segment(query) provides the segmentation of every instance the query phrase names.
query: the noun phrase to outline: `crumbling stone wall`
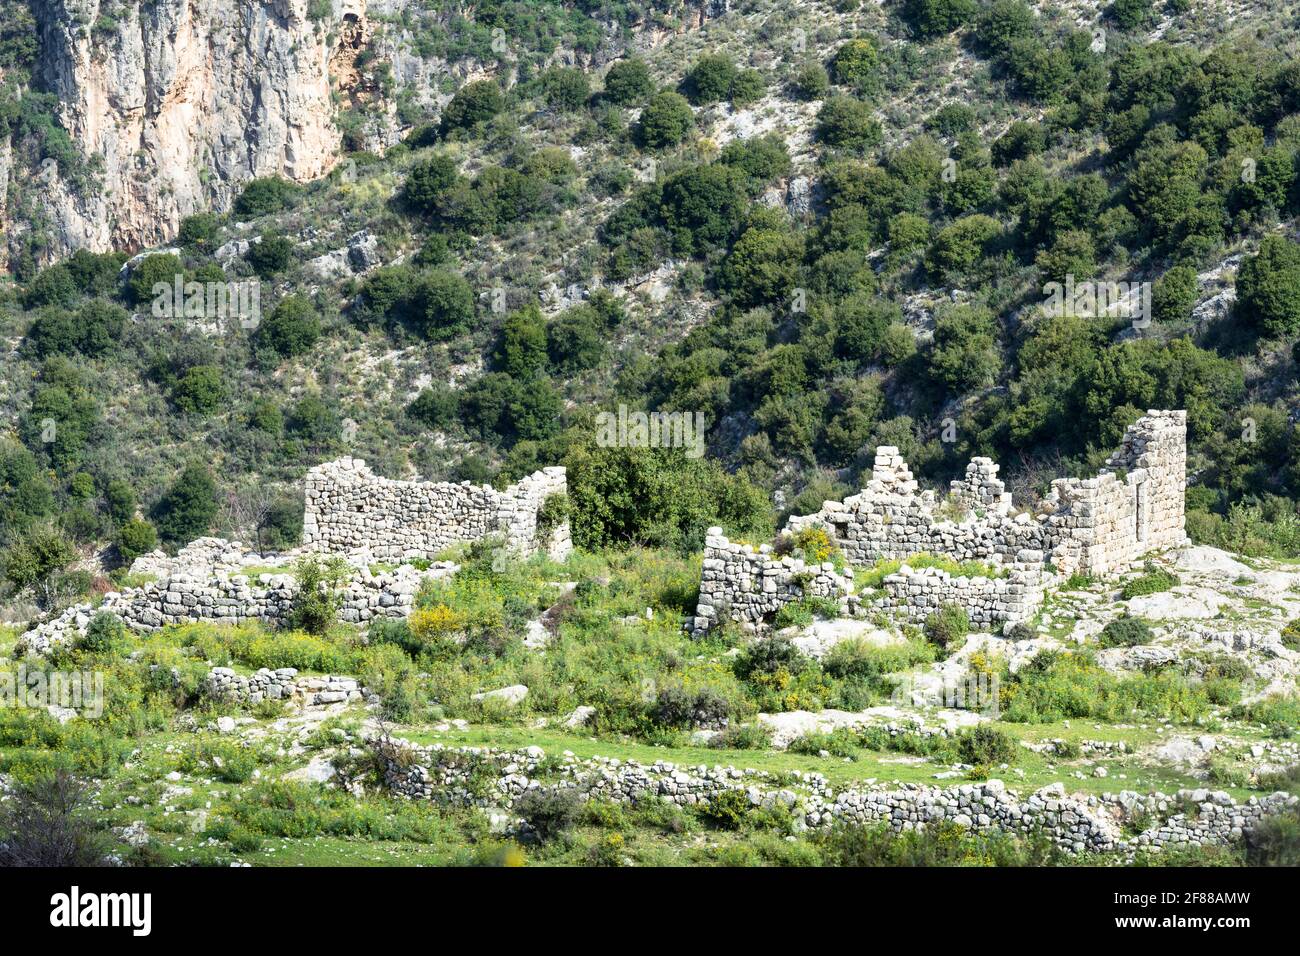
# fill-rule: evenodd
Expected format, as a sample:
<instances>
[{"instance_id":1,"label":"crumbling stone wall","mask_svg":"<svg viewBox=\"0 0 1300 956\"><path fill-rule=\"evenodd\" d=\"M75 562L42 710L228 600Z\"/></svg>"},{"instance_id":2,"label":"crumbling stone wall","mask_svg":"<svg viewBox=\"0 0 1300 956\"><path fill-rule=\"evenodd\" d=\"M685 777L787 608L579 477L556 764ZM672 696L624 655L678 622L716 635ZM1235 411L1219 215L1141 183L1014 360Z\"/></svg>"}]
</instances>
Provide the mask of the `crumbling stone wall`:
<instances>
[{"instance_id":1,"label":"crumbling stone wall","mask_svg":"<svg viewBox=\"0 0 1300 956\"><path fill-rule=\"evenodd\" d=\"M884 577L882 596L869 606L874 610L882 610L912 621L923 621L944 603L956 603L964 608L973 624L984 627L1022 621L1031 618L1044 601L1044 575L1041 552L1022 551L1008 568L1005 577L958 576L938 568L914 569L904 565L897 573Z\"/></svg>"},{"instance_id":2,"label":"crumbling stone wall","mask_svg":"<svg viewBox=\"0 0 1300 956\"><path fill-rule=\"evenodd\" d=\"M19 644L33 653L46 653L50 648L79 638L95 615L104 612L115 615L131 630L147 633L168 625L209 621L232 624L258 622L276 626L290 613L299 584L290 572L292 555L279 555L277 561L289 561L282 574L275 570L247 573L258 562L258 556L239 545L205 537L180 550L174 559L159 555L143 556L132 567L133 573L153 573L146 568L165 570L169 577L105 595L101 605L78 604L21 635ZM355 567L341 589L339 619L348 623L365 623L380 617L407 617L411 612L422 581L453 575L458 566L451 562L438 562L424 570L406 564L390 571L373 571L366 566Z\"/></svg>"},{"instance_id":3,"label":"crumbling stone wall","mask_svg":"<svg viewBox=\"0 0 1300 956\"><path fill-rule=\"evenodd\" d=\"M852 569L839 574L831 563L811 564L789 557L776 557L768 544L755 550L753 546L730 542L718 527L708 529L702 566L700 594L693 631L703 632L725 617L741 623L756 625L785 605L812 596L838 599L851 591Z\"/></svg>"},{"instance_id":4,"label":"crumbling stone wall","mask_svg":"<svg viewBox=\"0 0 1300 956\"><path fill-rule=\"evenodd\" d=\"M1053 490L1045 504L1052 562L1063 573L1081 572L1100 576L1130 563L1149 551L1182 545L1187 541L1184 529L1186 477L1186 411L1150 411L1126 430L1120 448L1108 459L1102 471L1092 479L1064 478L1053 481Z\"/></svg>"},{"instance_id":5,"label":"crumbling stone wall","mask_svg":"<svg viewBox=\"0 0 1300 956\"><path fill-rule=\"evenodd\" d=\"M365 690L355 678L333 675L300 678L296 668L263 668L248 676L240 675L231 668L215 667L209 673L205 683L205 693L216 699L255 705L265 700L281 700L308 706L318 706L361 700Z\"/></svg>"},{"instance_id":6,"label":"crumbling stone wall","mask_svg":"<svg viewBox=\"0 0 1300 956\"><path fill-rule=\"evenodd\" d=\"M364 551L380 560L430 558L451 545L501 534L507 548L522 554L544 552L562 560L571 550L567 521L539 533L538 513L548 498L568 491L564 467L547 467L500 492L488 485L402 481L375 476L361 459L343 458L310 469L305 480L304 548L333 553Z\"/></svg>"},{"instance_id":7,"label":"crumbling stone wall","mask_svg":"<svg viewBox=\"0 0 1300 956\"><path fill-rule=\"evenodd\" d=\"M755 625L792 600L828 590L843 596L850 613L884 610L919 620L945 601L961 603L978 625L1024 621L1035 612L1053 575L1078 571L1100 576L1121 569L1149 551L1183 544L1186 473L1186 414L1182 411L1150 411L1126 430L1121 445L1095 478L1059 478L1039 510L1015 513L1012 498L998 476L999 466L987 458L974 458L942 502L931 489L922 492L896 447L879 446L867 487L842 502L826 501L816 514L790 517L785 530L793 535L808 528L824 528L848 562L869 566L881 559L903 560L923 552L959 561L978 560L1007 568L1006 577L966 578L933 569L902 568L885 579L881 593L852 595L851 575L820 578L813 591L783 563L727 542L719 529L711 529L706 547L699 608L690 628L698 634L726 615L738 622Z\"/></svg>"},{"instance_id":8,"label":"crumbling stone wall","mask_svg":"<svg viewBox=\"0 0 1300 956\"><path fill-rule=\"evenodd\" d=\"M853 825L886 825L896 832L948 821L973 832L1042 833L1066 851L1130 851L1143 847L1229 844L1239 840L1267 816L1295 809L1300 798L1281 792L1237 802L1223 791L1186 790L1172 796L1124 791L1099 795L1069 795L1058 782L1022 797L996 779L952 786L863 784L832 788L823 775L813 772L780 779L766 771L725 767L682 767L662 761L651 764L597 757L585 760L566 754L559 763L558 779L541 780L543 774L558 772L539 746L520 751L419 745L400 739L373 737L367 742L382 763L386 788L408 798L479 807L510 807L520 795L540 786L575 790L581 798L633 803L649 799L687 807L705 804L723 792L742 791L753 808L783 806L793 813L798 829L828 828L838 822ZM1126 839L1122 825L1142 820L1144 827L1136 837Z\"/></svg>"}]
</instances>

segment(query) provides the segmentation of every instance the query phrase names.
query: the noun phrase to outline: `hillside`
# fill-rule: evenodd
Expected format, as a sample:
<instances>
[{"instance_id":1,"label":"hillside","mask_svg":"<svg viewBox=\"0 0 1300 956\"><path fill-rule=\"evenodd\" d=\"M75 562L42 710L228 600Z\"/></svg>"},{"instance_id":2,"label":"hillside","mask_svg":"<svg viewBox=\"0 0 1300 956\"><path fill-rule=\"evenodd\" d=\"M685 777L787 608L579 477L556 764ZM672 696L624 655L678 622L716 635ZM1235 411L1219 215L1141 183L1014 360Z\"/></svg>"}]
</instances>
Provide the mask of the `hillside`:
<instances>
[{"instance_id":1,"label":"hillside","mask_svg":"<svg viewBox=\"0 0 1300 956\"><path fill-rule=\"evenodd\" d=\"M94 781L105 819L136 834L142 863L270 858L269 840L292 862L372 862L372 837L401 858L491 862L525 849L543 863L702 862L700 826L740 863L899 862L904 850L823 834L832 820L879 821L879 800L987 800L1004 823L1038 800L1078 800L1079 838L1062 817L1046 859L968 833L962 852L1001 862L1131 862L1185 834L1215 862L1295 861L1291 843L1244 842L1240 814L1294 813L1300 474L1300 53L1292 6L1273 0L1037 2L1022 0L449 2L445 0L0 0L0 180L6 184L0 324L0 636L12 658L103 664L131 719L16 718L0 732L0 772L20 777L62 762ZM1055 479L1095 475L1147 411L1186 416L1185 496L1161 544L1094 572L1016 538L1013 521L1054 535ZM779 530L867 488L894 457L926 489L945 489L981 457L1000 463L1011 543L996 553L851 554L832 529L826 546ZM525 549L482 530L431 547L318 547L308 470L347 457L394 481L472 482L473 490L431 492L438 523L453 526L477 506L527 513ZM1043 603L1027 615L965 620L948 639L940 612L892 617L870 607L908 559L912 570L989 584L1030 565ZM799 562L799 598L751 623L690 632L719 536L749 552ZM613 757L708 797L704 815L642 812L538 806L520 830L512 789L588 787ZM901 698L914 674L997 676L1003 713L987 720ZM300 842L253 769L339 814ZM491 818L406 806L428 789L472 796ZM732 807L730 776L693 771L715 761L755 772L753 806ZM138 808L175 797L198 837L161 845L176 821ZM195 587L228 613L159 612ZM566 468L563 495L518 492L552 466ZM952 496L934 505L943 521L983 522ZM349 795L392 827L344 821ZM547 839L548 812L582 834L575 843ZM288 711L247 689L266 685L306 706ZM240 701L212 693L214 667L242 688ZM634 430L652 415L672 416L660 442ZM815 594L807 576L822 573L854 596ZM486 762L422 748L492 747ZM145 757L126 766L122 748L138 729ZM222 783L269 808L249 812Z\"/></svg>"}]
</instances>

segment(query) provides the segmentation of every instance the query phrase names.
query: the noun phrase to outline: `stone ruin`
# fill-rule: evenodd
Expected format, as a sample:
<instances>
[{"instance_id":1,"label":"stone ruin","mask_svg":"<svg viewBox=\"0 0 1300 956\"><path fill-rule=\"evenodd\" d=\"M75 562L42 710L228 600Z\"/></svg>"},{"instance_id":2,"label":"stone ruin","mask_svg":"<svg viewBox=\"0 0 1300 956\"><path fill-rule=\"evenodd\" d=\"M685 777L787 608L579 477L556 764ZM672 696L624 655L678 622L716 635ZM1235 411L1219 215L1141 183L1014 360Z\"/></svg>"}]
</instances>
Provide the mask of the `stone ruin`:
<instances>
[{"instance_id":1,"label":"stone ruin","mask_svg":"<svg viewBox=\"0 0 1300 956\"><path fill-rule=\"evenodd\" d=\"M505 548L520 554L543 553L562 561L572 550L567 519L545 528L539 518L547 500L568 490L564 467L546 467L500 492L489 485L393 480L374 475L362 460L345 457L308 470L305 483L304 548L338 554L364 552L379 560L430 559L452 545L500 535Z\"/></svg>"},{"instance_id":2,"label":"stone ruin","mask_svg":"<svg viewBox=\"0 0 1300 956\"><path fill-rule=\"evenodd\" d=\"M306 475L303 546L281 554L260 555L239 543L199 537L171 557L160 551L136 559L131 574L151 579L141 585L106 594L99 605L79 604L35 625L20 637L20 647L38 655L79 638L97 612L112 613L134 632L147 633L165 626L197 622L282 624L292 611L298 584L292 568L297 559L312 554L344 556L351 570L341 587L339 620L362 625L378 618L408 617L423 582L448 577L458 569L453 561L432 559L451 545L499 536L503 548L520 555L543 553L562 561L572 550L567 519L547 528L543 508L553 496L567 493L565 468L547 467L500 492L487 485L398 481L375 476L361 460L344 458L312 468Z\"/></svg>"},{"instance_id":3,"label":"stone ruin","mask_svg":"<svg viewBox=\"0 0 1300 956\"><path fill-rule=\"evenodd\" d=\"M824 529L846 561L864 567L886 558L904 561L898 571L885 577L881 592L855 595L851 568L839 571L830 563L809 566L796 558L776 556L768 544L756 549L727 541L720 528L709 529L704 556L699 604L690 628L698 635L725 617L751 627L766 624L781 606L808 596L835 596L852 615L882 611L918 621L945 602L959 602L977 625L1011 624L1031 617L1043 600L1045 587L1056 577L1079 573L1102 577L1125 568L1150 551L1184 545L1184 503L1186 484L1186 412L1150 411L1127 429L1119 447L1095 478L1059 478L1036 511L1017 511L998 474L999 466L987 458L974 458L942 503L931 489L923 492L895 447L879 446L868 486L841 502L827 501L816 514L790 517L785 530L792 535L811 528ZM924 553L961 562L978 561L992 566L995 574L966 577L935 568L912 569L906 559Z\"/></svg>"}]
</instances>

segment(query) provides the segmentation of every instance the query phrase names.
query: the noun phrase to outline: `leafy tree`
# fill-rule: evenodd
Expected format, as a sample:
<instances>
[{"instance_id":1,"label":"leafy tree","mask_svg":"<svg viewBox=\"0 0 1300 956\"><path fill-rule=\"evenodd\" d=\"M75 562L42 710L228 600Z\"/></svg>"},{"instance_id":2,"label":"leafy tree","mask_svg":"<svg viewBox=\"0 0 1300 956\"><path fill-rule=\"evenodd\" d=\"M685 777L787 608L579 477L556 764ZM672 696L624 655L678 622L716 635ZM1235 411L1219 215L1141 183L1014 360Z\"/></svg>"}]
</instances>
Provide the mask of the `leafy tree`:
<instances>
[{"instance_id":1,"label":"leafy tree","mask_svg":"<svg viewBox=\"0 0 1300 956\"><path fill-rule=\"evenodd\" d=\"M153 525L144 520L132 518L123 523L118 530L115 544L122 561L129 564L140 556L151 552L157 547L158 535Z\"/></svg>"},{"instance_id":2,"label":"leafy tree","mask_svg":"<svg viewBox=\"0 0 1300 956\"><path fill-rule=\"evenodd\" d=\"M1152 291L1152 307L1153 317L1160 322L1184 321L1188 319L1198 297L1198 286L1196 270L1192 266L1185 264L1179 264L1170 268L1155 282Z\"/></svg>"},{"instance_id":3,"label":"leafy tree","mask_svg":"<svg viewBox=\"0 0 1300 956\"><path fill-rule=\"evenodd\" d=\"M1024 159L1041 153L1046 145L1046 138L1043 128L1038 124L1017 120L994 142L991 150L993 163L1001 168L1007 166L1016 160Z\"/></svg>"},{"instance_id":4,"label":"leafy tree","mask_svg":"<svg viewBox=\"0 0 1300 956\"><path fill-rule=\"evenodd\" d=\"M173 255L154 254L145 257L134 267L127 282L127 290L132 302L139 305L151 302L155 295L154 286L161 284L170 288L174 286L177 276L184 277L184 268L179 258Z\"/></svg>"},{"instance_id":5,"label":"leafy tree","mask_svg":"<svg viewBox=\"0 0 1300 956\"><path fill-rule=\"evenodd\" d=\"M195 462L186 466L158 504L155 511L156 526L163 540L172 544L184 544L207 533L217 512L216 485L205 465Z\"/></svg>"},{"instance_id":6,"label":"leafy tree","mask_svg":"<svg viewBox=\"0 0 1300 956\"><path fill-rule=\"evenodd\" d=\"M524 308L509 314L503 325L496 356L501 369L516 378L528 378L540 371L544 367L547 357L547 333L546 322L537 306L532 304Z\"/></svg>"},{"instance_id":7,"label":"leafy tree","mask_svg":"<svg viewBox=\"0 0 1300 956\"><path fill-rule=\"evenodd\" d=\"M752 69L746 69L738 72L732 83L729 96L731 104L738 109L749 106L761 99L765 92L767 84L763 76L759 71Z\"/></svg>"},{"instance_id":8,"label":"leafy tree","mask_svg":"<svg viewBox=\"0 0 1300 956\"><path fill-rule=\"evenodd\" d=\"M862 151L878 144L882 135L879 123L875 120L870 107L861 101L849 96L832 96L824 101L817 118L817 134L821 140L834 147Z\"/></svg>"},{"instance_id":9,"label":"leafy tree","mask_svg":"<svg viewBox=\"0 0 1300 956\"><path fill-rule=\"evenodd\" d=\"M950 273L959 275L970 271L985 254L991 241L999 235L1000 229L996 220L984 215L970 215L957 220L938 233L927 255L926 266L932 275L941 276Z\"/></svg>"},{"instance_id":10,"label":"leafy tree","mask_svg":"<svg viewBox=\"0 0 1300 956\"><path fill-rule=\"evenodd\" d=\"M490 80L479 80L467 84L459 89L444 109L442 116L443 131L468 130L488 121L505 109L505 98L498 84Z\"/></svg>"},{"instance_id":11,"label":"leafy tree","mask_svg":"<svg viewBox=\"0 0 1300 956\"><path fill-rule=\"evenodd\" d=\"M792 82L793 89L799 98L808 101L820 99L825 96L830 86L830 79L826 68L819 63L814 62L803 65L796 73Z\"/></svg>"},{"instance_id":12,"label":"leafy tree","mask_svg":"<svg viewBox=\"0 0 1300 956\"><path fill-rule=\"evenodd\" d=\"M1154 0L1114 0L1108 11L1111 18L1124 30L1133 30L1143 27L1153 19L1154 13Z\"/></svg>"},{"instance_id":13,"label":"leafy tree","mask_svg":"<svg viewBox=\"0 0 1300 956\"><path fill-rule=\"evenodd\" d=\"M39 603L44 607L50 607L54 598L56 577L76 559L76 553L70 541L60 532L49 526L35 526L27 531L13 543L3 557L4 578L20 591L32 590L36 595Z\"/></svg>"},{"instance_id":14,"label":"leafy tree","mask_svg":"<svg viewBox=\"0 0 1300 956\"><path fill-rule=\"evenodd\" d=\"M57 307L47 307L37 315L25 338L25 345L33 354L42 359L51 355L77 352L93 358L107 353L120 341L128 316L126 311L117 305L96 299L85 304L73 314Z\"/></svg>"},{"instance_id":15,"label":"leafy tree","mask_svg":"<svg viewBox=\"0 0 1300 956\"><path fill-rule=\"evenodd\" d=\"M723 264L720 277L722 287L731 294L735 303L742 308L787 301L798 281L800 260L802 252L799 237L788 232L762 228L749 228L735 243Z\"/></svg>"},{"instance_id":16,"label":"leafy tree","mask_svg":"<svg viewBox=\"0 0 1300 956\"><path fill-rule=\"evenodd\" d=\"M903 17L911 26L915 34L922 39L928 40L950 33L970 21L976 12L977 6L974 0L904 0Z\"/></svg>"},{"instance_id":17,"label":"leafy tree","mask_svg":"<svg viewBox=\"0 0 1300 956\"><path fill-rule=\"evenodd\" d=\"M599 365L605 354L605 324L597 310L587 303L567 310L547 327L547 350L552 367L564 372L580 372L595 368Z\"/></svg>"},{"instance_id":18,"label":"leafy tree","mask_svg":"<svg viewBox=\"0 0 1300 956\"><path fill-rule=\"evenodd\" d=\"M210 252L216 247L221 225L221 217L211 212L202 212L188 216L181 221L176 239L181 245L198 252Z\"/></svg>"},{"instance_id":19,"label":"leafy tree","mask_svg":"<svg viewBox=\"0 0 1300 956\"><path fill-rule=\"evenodd\" d=\"M220 368L212 365L195 365L177 379L172 390L172 400L179 409L187 413L207 415L216 411L227 396Z\"/></svg>"},{"instance_id":20,"label":"leafy tree","mask_svg":"<svg viewBox=\"0 0 1300 956\"><path fill-rule=\"evenodd\" d=\"M706 459L691 459L678 450L583 446L572 448L565 462L568 468L571 524L575 543L586 550L639 544L676 547L688 552L702 547L704 531L716 523L733 534L758 532L770 519L770 508L764 493L739 477L726 474L716 462Z\"/></svg>"},{"instance_id":21,"label":"leafy tree","mask_svg":"<svg viewBox=\"0 0 1300 956\"><path fill-rule=\"evenodd\" d=\"M686 75L682 88L692 105L703 106L725 99L729 96L737 74L737 69L733 60L725 54L705 54L699 58Z\"/></svg>"},{"instance_id":22,"label":"leafy tree","mask_svg":"<svg viewBox=\"0 0 1300 956\"><path fill-rule=\"evenodd\" d=\"M258 342L265 345L286 358L305 353L311 349L319 338L321 333L319 317L311 302L303 296L291 295L282 299L258 327L256 334Z\"/></svg>"},{"instance_id":23,"label":"leafy tree","mask_svg":"<svg viewBox=\"0 0 1300 956\"><path fill-rule=\"evenodd\" d=\"M453 273L440 270L429 273L417 284L415 312L413 318L416 329L426 338L435 341L446 341L466 331L474 318L475 306L473 290L464 278Z\"/></svg>"},{"instance_id":24,"label":"leafy tree","mask_svg":"<svg viewBox=\"0 0 1300 956\"><path fill-rule=\"evenodd\" d=\"M253 179L248 182L234 202L232 208L235 215L245 219L257 218L278 213L290 207L301 192L301 187L282 177L273 176Z\"/></svg>"},{"instance_id":25,"label":"leafy tree","mask_svg":"<svg viewBox=\"0 0 1300 956\"><path fill-rule=\"evenodd\" d=\"M587 75L580 69L558 66L547 70L540 76L540 84L547 104L551 109L562 112L571 112L581 107L586 101L590 92L590 85Z\"/></svg>"},{"instance_id":26,"label":"leafy tree","mask_svg":"<svg viewBox=\"0 0 1300 956\"><path fill-rule=\"evenodd\" d=\"M637 138L640 145L650 149L670 147L679 144L694 127L694 115L687 100L677 93L662 92L652 97L642 111L637 129Z\"/></svg>"},{"instance_id":27,"label":"leafy tree","mask_svg":"<svg viewBox=\"0 0 1300 956\"><path fill-rule=\"evenodd\" d=\"M937 381L956 394L992 383L1000 368L1000 356L997 344L997 320L989 309L977 306L957 305L936 313L933 349L930 360L931 371Z\"/></svg>"},{"instance_id":28,"label":"leafy tree","mask_svg":"<svg viewBox=\"0 0 1300 956\"><path fill-rule=\"evenodd\" d=\"M260 241L250 245L245 255L245 259L260 278L268 278L285 270L291 261L295 244L285 236L262 236Z\"/></svg>"},{"instance_id":29,"label":"leafy tree","mask_svg":"<svg viewBox=\"0 0 1300 956\"><path fill-rule=\"evenodd\" d=\"M457 164L450 156L439 154L412 165L403 188L403 197L409 206L423 213L433 213L437 211L439 202L445 193L461 180Z\"/></svg>"},{"instance_id":30,"label":"leafy tree","mask_svg":"<svg viewBox=\"0 0 1300 956\"><path fill-rule=\"evenodd\" d=\"M27 308L38 308L44 306L70 306L79 295L79 290L71 272L65 264L56 264L40 271L31 281L24 296L24 301Z\"/></svg>"},{"instance_id":31,"label":"leafy tree","mask_svg":"<svg viewBox=\"0 0 1300 956\"><path fill-rule=\"evenodd\" d=\"M421 391L407 407L407 414L424 425L432 429L445 430L457 423L459 412L459 398L455 391L440 383L435 383Z\"/></svg>"},{"instance_id":32,"label":"leafy tree","mask_svg":"<svg viewBox=\"0 0 1300 956\"><path fill-rule=\"evenodd\" d=\"M116 524L121 525L135 517L137 505L137 499L133 488L130 483L120 478L113 478L106 483L104 494L106 509L111 520Z\"/></svg>"},{"instance_id":33,"label":"leafy tree","mask_svg":"<svg viewBox=\"0 0 1300 956\"><path fill-rule=\"evenodd\" d=\"M1281 235L1268 235L1261 243L1257 254L1246 259L1241 265L1237 279L1238 300L1242 316L1267 334L1278 336L1291 336L1300 331L1300 246Z\"/></svg>"},{"instance_id":34,"label":"leafy tree","mask_svg":"<svg viewBox=\"0 0 1300 956\"><path fill-rule=\"evenodd\" d=\"M745 206L745 197L741 172L722 163L687 168L669 177L662 186L659 215L671 234L674 250L683 255L697 254L725 242L734 232Z\"/></svg>"},{"instance_id":35,"label":"leafy tree","mask_svg":"<svg viewBox=\"0 0 1300 956\"><path fill-rule=\"evenodd\" d=\"M608 98L620 106L628 106L643 101L653 92L654 84L649 70L644 61L638 58L629 58L617 61L610 66L605 76L605 93Z\"/></svg>"},{"instance_id":36,"label":"leafy tree","mask_svg":"<svg viewBox=\"0 0 1300 956\"><path fill-rule=\"evenodd\" d=\"M880 58L875 42L869 39L853 39L840 46L833 57L830 66L830 73L835 83L860 89L870 88L877 82L880 63Z\"/></svg>"}]
</instances>

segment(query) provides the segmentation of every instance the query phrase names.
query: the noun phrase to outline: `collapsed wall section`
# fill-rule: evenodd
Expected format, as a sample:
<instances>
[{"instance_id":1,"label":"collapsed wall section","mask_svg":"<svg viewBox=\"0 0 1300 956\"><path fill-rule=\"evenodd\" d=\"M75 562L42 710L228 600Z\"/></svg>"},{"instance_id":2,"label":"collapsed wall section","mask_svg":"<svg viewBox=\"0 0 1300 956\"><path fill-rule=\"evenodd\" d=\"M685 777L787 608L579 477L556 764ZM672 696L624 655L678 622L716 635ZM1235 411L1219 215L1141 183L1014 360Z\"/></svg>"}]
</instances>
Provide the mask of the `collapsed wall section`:
<instances>
[{"instance_id":1,"label":"collapsed wall section","mask_svg":"<svg viewBox=\"0 0 1300 956\"><path fill-rule=\"evenodd\" d=\"M506 547L521 554L545 553L562 560L571 550L567 520L547 528L542 509L548 498L568 491L564 467L548 467L501 491L485 485L393 480L374 475L361 459L343 458L310 469L305 479L304 548L333 553L346 553L363 550L381 560L429 558L454 544L479 540L501 534Z\"/></svg>"}]
</instances>

